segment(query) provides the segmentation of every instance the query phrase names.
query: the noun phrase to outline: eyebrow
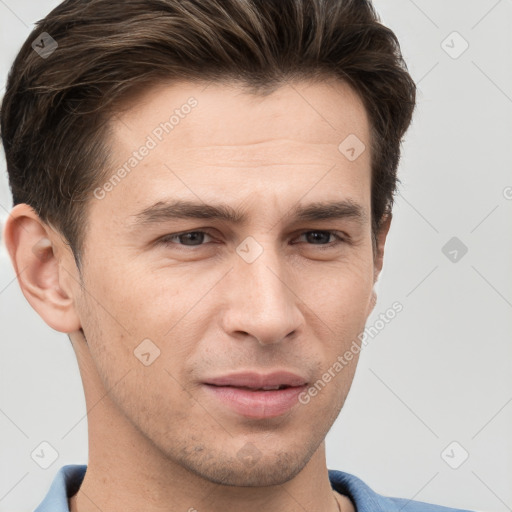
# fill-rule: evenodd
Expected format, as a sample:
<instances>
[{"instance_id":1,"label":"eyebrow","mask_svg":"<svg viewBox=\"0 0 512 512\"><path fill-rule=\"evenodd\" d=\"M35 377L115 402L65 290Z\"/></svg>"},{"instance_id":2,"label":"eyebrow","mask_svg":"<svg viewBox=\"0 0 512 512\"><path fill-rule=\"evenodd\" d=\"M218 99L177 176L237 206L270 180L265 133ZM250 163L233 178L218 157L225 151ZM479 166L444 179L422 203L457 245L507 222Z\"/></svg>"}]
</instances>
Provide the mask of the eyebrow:
<instances>
[{"instance_id":1,"label":"eyebrow","mask_svg":"<svg viewBox=\"0 0 512 512\"><path fill-rule=\"evenodd\" d=\"M236 209L226 204L210 204L181 200L172 200L168 201L159 201L130 217L134 218L132 228L146 227L167 221L179 219L198 219L219 220L234 224L243 224L247 222L247 214L242 210ZM365 210L361 205L350 199L345 199L338 201L326 201L316 202L306 205L298 205L290 209L285 218L300 221L314 221L344 219L351 219L362 225L366 224L367 216Z\"/></svg>"}]
</instances>

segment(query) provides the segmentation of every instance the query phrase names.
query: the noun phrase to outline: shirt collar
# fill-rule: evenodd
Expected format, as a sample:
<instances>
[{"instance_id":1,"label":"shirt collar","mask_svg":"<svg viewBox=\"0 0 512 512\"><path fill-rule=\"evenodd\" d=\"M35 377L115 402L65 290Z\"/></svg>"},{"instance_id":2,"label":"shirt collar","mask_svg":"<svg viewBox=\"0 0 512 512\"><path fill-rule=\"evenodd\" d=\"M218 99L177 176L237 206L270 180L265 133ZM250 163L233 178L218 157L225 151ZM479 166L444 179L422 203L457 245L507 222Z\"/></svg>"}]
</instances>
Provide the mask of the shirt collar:
<instances>
[{"instance_id":1,"label":"shirt collar","mask_svg":"<svg viewBox=\"0 0 512 512\"><path fill-rule=\"evenodd\" d=\"M396 504L390 499L376 493L359 478L351 474L335 470L328 470L330 480L332 488L341 494L347 496L353 503L358 512L392 512L397 510ZM57 473L45 498L34 512L69 512L68 498L76 494L83 480L87 469L87 465L64 465Z\"/></svg>"},{"instance_id":2,"label":"shirt collar","mask_svg":"<svg viewBox=\"0 0 512 512\"><path fill-rule=\"evenodd\" d=\"M64 465L58 472L55 477L47 494L44 499L34 512L69 512L68 498L76 494L84 478L87 467L86 465Z\"/></svg>"}]
</instances>

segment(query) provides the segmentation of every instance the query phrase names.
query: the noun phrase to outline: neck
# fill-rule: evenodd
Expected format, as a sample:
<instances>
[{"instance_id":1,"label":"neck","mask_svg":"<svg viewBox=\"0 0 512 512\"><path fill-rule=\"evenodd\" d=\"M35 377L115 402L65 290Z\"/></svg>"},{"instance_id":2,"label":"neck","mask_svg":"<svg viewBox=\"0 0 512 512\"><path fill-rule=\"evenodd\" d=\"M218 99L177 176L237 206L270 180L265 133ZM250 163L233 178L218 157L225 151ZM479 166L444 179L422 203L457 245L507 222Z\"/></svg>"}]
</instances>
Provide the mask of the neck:
<instances>
[{"instance_id":1,"label":"neck","mask_svg":"<svg viewBox=\"0 0 512 512\"><path fill-rule=\"evenodd\" d=\"M106 432L91 439L89 445L89 464L79 492L70 500L70 512L96 512L103 509L112 512L128 512L142 510L146 512L179 511L226 512L243 510L247 512L275 511L286 512L297 512L307 510L321 510L331 512L355 510L348 507L350 503L345 497L338 503L329 481L325 460L324 445L316 452L302 471L291 480L281 485L262 487L237 487L220 485L192 474L180 466L162 458L151 444L132 429L119 429L117 423L113 435Z\"/></svg>"},{"instance_id":2,"label":"neck","mask_svg":"<svg viewBox=\"0 0 512 512\"><path fill-rule=\"evenodd\" d=\"M295 512L313 510L355 512L349 498L334 494L329 480L325 457L325 442L323 442L298 474L284 484L261 487L240 487L217 484L191 472L164 454L126 418L106 392L91 362L87 360L86 348L75 346L75 350L85 350L79 363L83 382L88 413L89 459L86 473L78 493L69 500L70 512L96 512L103 509L112 512L133 512L141 510L148 512L178 511L223 512L237 511L254 512L268 511Z\"/></svg>"}]
</instances>

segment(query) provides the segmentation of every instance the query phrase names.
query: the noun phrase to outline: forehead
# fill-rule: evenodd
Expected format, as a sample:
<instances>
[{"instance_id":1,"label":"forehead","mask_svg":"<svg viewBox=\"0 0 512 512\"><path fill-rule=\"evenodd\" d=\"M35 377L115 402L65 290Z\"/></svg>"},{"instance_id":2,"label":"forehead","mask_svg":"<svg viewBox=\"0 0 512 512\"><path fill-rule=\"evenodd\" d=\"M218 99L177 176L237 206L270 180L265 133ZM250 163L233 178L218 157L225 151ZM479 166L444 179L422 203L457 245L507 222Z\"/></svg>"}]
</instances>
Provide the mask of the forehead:
<instances>
[{"instance_id":1,"label":"forehead","mask_svg":"<svg viewBox=\"0 0 512 512\"><path fill-rule=\"evenodd\" d=\"M157 84L133 96L120 114L113 118L112 126L117 142L122 144L127 129L151 134L158 140L160 136L172 134L166 142L172 144L172 139L179 139L179 146L185 148L196 148L212 146L246 145L281 138L285 135L299 143L332 143L351 133L356 133L362 140L369 137L367 113L359 96L347 83L327 77L324 81L310 81L286 82L271 93L263 95L249 93L246 89L234 82L217 83L213 82L201 83L182 82Z\"/></svg>"},{"instance_id":2,"label":"forehead","mask_svg":"<svg viewBox=\"0 0 512 512\"><path fill-rule=\"evenodd\" d=\"M105 198L97 208L102 214L114 218L124 215L125 220L159 200L175 199L230 202L235 206L246 199L267 197L269 205L289 199L295 202L307 192L311 201L349 199L369 190L370 176L370 134L367 114L359 97L348 85L339 81L332 80L319 83L305 82L287 83L266 96L250 94L234 83L186 83L160 84L143 92L112 119L112 176L121 174L112 183ZM350 145L362 153L355 160L343 153ZM341 183L347 193L344 198Z\"/></svg>"}]
</instances>

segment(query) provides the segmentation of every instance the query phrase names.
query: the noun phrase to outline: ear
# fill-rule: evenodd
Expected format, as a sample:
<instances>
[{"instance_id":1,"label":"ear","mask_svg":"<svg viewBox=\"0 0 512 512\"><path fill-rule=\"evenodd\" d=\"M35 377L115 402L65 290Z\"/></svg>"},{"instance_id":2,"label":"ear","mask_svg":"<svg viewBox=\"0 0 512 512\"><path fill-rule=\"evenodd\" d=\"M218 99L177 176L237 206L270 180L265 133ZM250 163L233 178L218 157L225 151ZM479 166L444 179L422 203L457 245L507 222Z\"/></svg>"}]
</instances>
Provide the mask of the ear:
<instances>
[{"instance_id":1,"label":"ear","mask_svg":"<svg viewBox=\"0 0 512 512\"><path fill-rule=\"evenodd\" d=\"M81 328L80 320L75 309L75 300L74 293L78 293L80 289L78 277L79 273L70 250L55 231L41 220L35 211L28 204L18 204L11 211L5 225L3 237L21 289L25 297L33 308L50 327L60 332L69 333Z\"/></svg>"},{"instance_id":2,"label":"ear","mask_svg":"<svg viewBox=\"0 0 512 512\"><path fill-rule=\"evenodd\" d=\"M376 246L374 252L374 275L373 282L375 286L381 271L383 266L384 252L385 244L390 227L392 218L392 213L387 213L383 217L376 235ZM376 304L377 298L376 292L374 287L372 291L371 299L370 301L368 315L372 312Z\"/></svg>"}]
</instances>

